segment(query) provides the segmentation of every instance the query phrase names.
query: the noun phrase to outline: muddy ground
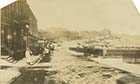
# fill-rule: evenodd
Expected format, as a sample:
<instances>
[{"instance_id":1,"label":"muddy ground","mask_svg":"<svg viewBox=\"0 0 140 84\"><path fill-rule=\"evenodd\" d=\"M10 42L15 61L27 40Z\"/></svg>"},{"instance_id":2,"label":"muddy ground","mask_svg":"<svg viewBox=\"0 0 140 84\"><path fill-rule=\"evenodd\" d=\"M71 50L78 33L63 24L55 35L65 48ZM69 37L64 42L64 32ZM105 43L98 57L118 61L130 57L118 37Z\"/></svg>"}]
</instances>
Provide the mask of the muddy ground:
<instances>
[{"instance_id":1,"label":"muddy ground","mask_svg":"<svg viewBox=\"0 0 140 84\"><path fill-rule=\"evenodd\" d=\"M110 67L106 65L98 63L81 56L74 55L69 52L68 47L67 45L63 45L63 46L58 48L52 53L51 57L51 61L47 63L51 63L51 67L47 68L43 67L37 68L31 68L25 69L24 73L17 79L10 84L129 84L140 84L140 78L137 77L132 75L133 74L114 68Z\"/></svg>"}]
</instances>

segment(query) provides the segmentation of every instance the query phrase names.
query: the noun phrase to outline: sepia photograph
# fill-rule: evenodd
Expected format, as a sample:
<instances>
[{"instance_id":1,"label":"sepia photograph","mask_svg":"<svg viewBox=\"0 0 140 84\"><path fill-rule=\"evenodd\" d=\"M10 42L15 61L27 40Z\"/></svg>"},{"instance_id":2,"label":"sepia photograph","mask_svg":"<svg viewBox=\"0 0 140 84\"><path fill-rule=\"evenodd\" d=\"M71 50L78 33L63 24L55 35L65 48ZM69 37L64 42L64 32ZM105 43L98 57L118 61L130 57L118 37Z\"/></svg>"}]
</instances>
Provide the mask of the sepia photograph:
<instances>
[{"instance_id":1,"label":"sepia photograph","mask_svg":"<svg viewBox=\"0 0 140 84\"><path fill-rule=\"evenodd\" d=\"M0 0L0 52L0 84L140 84L140 0Z\"/></svg>"}]
</instances>

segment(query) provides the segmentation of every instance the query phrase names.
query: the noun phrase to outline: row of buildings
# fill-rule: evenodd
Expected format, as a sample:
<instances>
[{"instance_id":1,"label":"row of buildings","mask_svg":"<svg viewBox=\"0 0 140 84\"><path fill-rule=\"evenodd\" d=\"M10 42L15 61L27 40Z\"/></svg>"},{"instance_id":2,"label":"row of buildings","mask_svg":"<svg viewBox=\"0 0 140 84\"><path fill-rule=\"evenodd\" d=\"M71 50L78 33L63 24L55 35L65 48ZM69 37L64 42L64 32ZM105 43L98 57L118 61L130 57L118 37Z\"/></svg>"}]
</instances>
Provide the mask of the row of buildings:
<instances>
[{"instance_id":1,"label":"row of buildings","mask_svg":"<svg viewBox=\"0 0 140 84\"><path fill-rule=\"evenodd\" d=\"M98 39L84 41L80 43L77 43L77 48L69 48L72 50L79 52L84 52L85 56L92 55L95 57L102 56L100 57L107 58L122 58L123 60L123 62L132 63L140 63L140 47L139 45L135 45L131 46L130 44L126 46L121 42L125 39L119 38L114 36L114 37L111 36L107 38L106 37ZM125 44L127 44L126 41ZM129 44L129 41L128 42Z\"/></svg>"},{"instance_id":2,"label":"row of buildings","mask_svg":"<svg viewBox=\"0 0 140 84\"><path fill-rule=\"evenodd\" d=\"M37 26L37 20L31 9L28 4L26 0L18 0L13 3L5 7L0 10L1 12L1 44L1 53L2 55L6 55L12 53L12 56L16 59L20 59L24 57L24 52L25 54L26 47L31 46L37 46L37 43L39 39L39 34Z\"/></svg>"}]
</instances>

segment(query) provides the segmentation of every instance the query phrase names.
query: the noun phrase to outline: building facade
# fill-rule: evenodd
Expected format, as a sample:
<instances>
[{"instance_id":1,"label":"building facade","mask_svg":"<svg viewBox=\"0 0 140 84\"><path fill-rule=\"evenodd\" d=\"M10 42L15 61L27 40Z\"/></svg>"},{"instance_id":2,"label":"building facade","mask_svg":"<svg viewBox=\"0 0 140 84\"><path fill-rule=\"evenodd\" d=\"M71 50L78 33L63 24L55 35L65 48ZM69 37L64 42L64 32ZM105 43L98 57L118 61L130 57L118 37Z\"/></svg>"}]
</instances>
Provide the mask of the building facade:
<instances>
[{"instance_id":1,"label":"building facade","mask_svg":"<svg viewBox=\"0 0 140 84\"><path fill-rule=\"evenodd\" d=\"M26 47L30 46L34 46L37 45L38 37L37 20L35 16L31 10L26 0L17 0L17 1L1 9L1 53L2 55L6 55L10 53L12 53L12 56L17 59L24 57L24 52L25 54Z\"/></svg>"}]
</instances>

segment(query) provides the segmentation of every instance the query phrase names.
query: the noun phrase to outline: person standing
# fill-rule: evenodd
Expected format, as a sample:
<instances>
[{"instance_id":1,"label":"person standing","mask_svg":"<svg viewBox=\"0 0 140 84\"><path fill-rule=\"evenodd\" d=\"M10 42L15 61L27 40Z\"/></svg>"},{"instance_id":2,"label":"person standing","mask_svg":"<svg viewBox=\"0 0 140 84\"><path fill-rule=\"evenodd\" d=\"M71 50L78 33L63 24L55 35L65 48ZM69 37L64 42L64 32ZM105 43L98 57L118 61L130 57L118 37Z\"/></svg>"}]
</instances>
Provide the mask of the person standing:
<instances>
[{"instance_id":1,"label":"person standing","mask_svg":"<svg viewBox=\"0 0 140 84\"><path fill-rule=\"evenodd\" d=\"M45 47L44 50L43 55L44 53L43 59L45 62L49 62L51 58L50 57L50 52L49 48Z\"/></svg>"},{"instance_id":2,"label":"person standing","mask_svg":"<svg viewBox=\"0 0 140 84\"><path fill-rule=\"evenodd\" d=\"M103 47L103 56L104 58L107 54L107 49L105 45Z\"/></svg>"},{"instance_id":3,"label":"person standing","mask_svg":"<svg viewBox=\"0 0 140 84\"><path fill-rule=\"evenodd\" d=\"M38 55L42 55L44 50L44 49L40 44L38 47Z\"/></svg>"},{"instance_id":4,"label":"person standing","mask_svg":"<svg viewBox=\"0 0 140 84\"><path fill-rule=\"evenodd\" d=\"M31 48L27 48L25 54L26 58L26 62L27 64L31 64L31 59L32 53L30 49Z\"/></svg>"}]
</instances>

